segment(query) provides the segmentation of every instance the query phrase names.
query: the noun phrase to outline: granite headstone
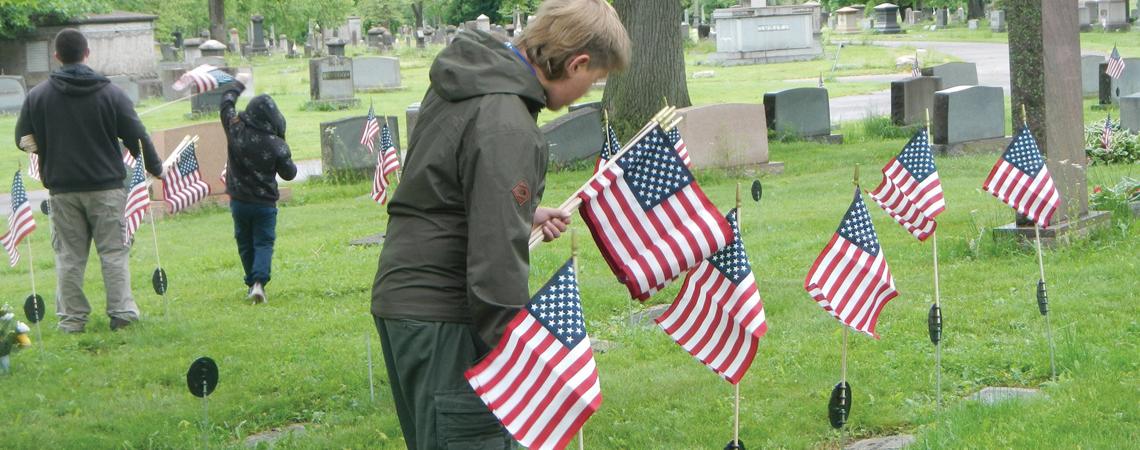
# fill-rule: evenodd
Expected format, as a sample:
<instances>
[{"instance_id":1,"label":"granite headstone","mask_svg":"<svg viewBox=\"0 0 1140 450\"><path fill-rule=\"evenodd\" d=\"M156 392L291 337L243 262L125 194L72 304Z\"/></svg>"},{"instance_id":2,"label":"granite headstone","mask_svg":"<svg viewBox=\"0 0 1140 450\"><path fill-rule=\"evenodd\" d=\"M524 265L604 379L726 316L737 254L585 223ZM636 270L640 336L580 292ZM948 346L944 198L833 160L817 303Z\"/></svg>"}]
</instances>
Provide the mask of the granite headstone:
<instances>
[{"instance_id":1,"label":"granite headstone","mask_svg":"<svg viewBox=\"0 0 1140 450\"><path fill-rule=\"evenodd\" d=\"M1130 95L1134 93L1140 92L1140 57L1135 58L1124 58L1125 66L1119 78L1114 79L1109 76L1106 71L1107 67L1107 62L1102 62L1098 70L1099 82L1099 103L1103 105L1118 102L1119 97Z\"/></svg>"},{"instance_id":2,"label":"granite headstone","mask_svg":"<svg viewBox=\"0 0 1140 450\"><path fill-rule=\"evenodd\" d=\"M942 78L932 76L921 76L908 78L891 83L891 117L894 124L902 126L921 124L925 123L927 111L933 108L934 93L942 89Z\"/></svg>"},{"instance_id":3,"label":"granite headstone","mask_svg":"<svg viewBox=\"0 0 1140 450\"><path fill-rule=\"evenodd\" d=\"M0 113L12 113L20 111L25 100L26 94L23 77L19 76L0 75Z\"/></svg>"},{"instance_id":4,"label":"granite headstone","mask_svg":"<svg viewBox=\"0 0 1140 450\"><path fill-rule=\"evenodd\" d=\"M754 167L768 171L782 171L783 163L769 162L768 140L764 107L760 104L726 103L683 108L676 111L677 115L685 118L677 125L685 143L694 167L698 168L721 167Z\"/></svg>"},{"instance_id":5,"label":"granite headstone","mask_svg":"<svg viewBox=\"0 0 1140 450\"><path fill-rule=\"evenodd\" d=\"M399 59L395 57L358 57L352 59L354 88L359 90L374 89L388 89L401 87L400 64Z\"/></svg>"},{"instance_id":6,"label":"granite headstone","mask_svg":"<svg viewBox=\"0 0 1140 450\"><path fill-rule=\"evenodd\" d=\"M942 89L953 87L967 85L978 85L978 80L977 69L975 63L969 62L952 62L930 67L925 67L921 69L923 76L929 76L940 77L942 80Z\"/></svg>"},{"instance_id":7,"label":"granite headstone","mask_svg":"<svg viewBox=\"0 0 1140 450\"><path fill-rule=\"evenodd\" d=\"M550 153L550 162L556 165L562 165L597 155L602 146L602 115L600 110L595 108L583 108L565 114L552 120L541 127L548 144Z\"/></svg>"},{"instance_id":8,"label":"granite headstone","mask_svg":"<svg viewBox=\"0 0 1140 450\"><path fill-rule=\"evenodd\" d=\"M349 176L358 177L371 177L377 164L377 155L369 151L367 147L360 143L363 127L367 116L356 116L329 122L320 123L321 143L321 161L324 174L331 177ZM393 136L393 140L399 149L398 119L394 116L378 116L382 124L386 122Z\"/></svg>"},{"instance_id":9,"label":"granite headstone","mask_svg":"<svg viewBox=\"0 0 1140 450\"><path fill-rule=\"evenodd\" d=\"M1105 60L1104 55L1092 54L1081 55L1081 69L1082 91L1083 96L1088 97L1094 97L1098 95L1100 78L1099 72L1102 64Z\"/></svg>"},{"instance_id":10,"label":"granite headstone","mask_svg":"<svg viewBox=\"0 0 1140 450\"><path fill-rule=\"evenodd\" d=\"M777 133L805 137L827 136L831 134L831 126L828 93L825 88L804 87L763 94L763 99L767 128Z\"/></svg>"},{"instance_id":11,"label":"granite headstone","mask_svg":"<svg viewBox=\"0 0 1140 450\"><path fill-rule=\"evenodd\" d=\"M933 144L953 145L965 142L1005 137L1005 115L1004 92L1001 87L985 86L957 86L935 92L931 128Z\"/></svg>"},{"instance_id":12,"label":"granite headstone","mask_svg":"<svg viewBox=\"0 0 1140 450\"><path fill-rule=\"evenodd\" d=\"M1140 133L1140 93L1136 93L1129 95L1120 97L1119 102L1119 115L1122 128L1133 133Z\"/></svg>"}]
</instances>

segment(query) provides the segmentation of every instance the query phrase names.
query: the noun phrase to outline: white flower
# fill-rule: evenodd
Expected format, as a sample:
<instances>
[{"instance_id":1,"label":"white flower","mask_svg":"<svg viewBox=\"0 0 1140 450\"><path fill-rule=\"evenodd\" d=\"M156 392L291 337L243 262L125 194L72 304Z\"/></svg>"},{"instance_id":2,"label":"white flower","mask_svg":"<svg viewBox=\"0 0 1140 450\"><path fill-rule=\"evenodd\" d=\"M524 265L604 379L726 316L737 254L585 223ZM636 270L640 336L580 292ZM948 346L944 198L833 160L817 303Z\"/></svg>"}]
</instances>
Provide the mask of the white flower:
<instances>
[{"instance_id":1,"label":"white flower","mask_svg":"<svg viewBox=\"0 0 1140 450\"><path fill-rule=\"evenodd\" d=\"M21 334L25 334L31 331L30 330L30 329L25 323L21 322L17 322L16 329L17 333Z\"/></svg>"}]
</instances>

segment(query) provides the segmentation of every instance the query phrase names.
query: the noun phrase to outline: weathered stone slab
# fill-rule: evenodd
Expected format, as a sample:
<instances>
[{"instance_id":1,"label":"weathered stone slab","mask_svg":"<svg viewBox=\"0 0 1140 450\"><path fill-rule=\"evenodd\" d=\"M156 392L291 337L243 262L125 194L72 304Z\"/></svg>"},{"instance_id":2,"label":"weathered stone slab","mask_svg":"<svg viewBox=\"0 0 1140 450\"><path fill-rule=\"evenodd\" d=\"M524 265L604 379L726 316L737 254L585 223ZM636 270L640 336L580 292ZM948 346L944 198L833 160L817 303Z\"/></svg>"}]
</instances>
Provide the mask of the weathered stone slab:
<instances>
[{"instance_id":1,"label":"weathered stone slab","mask_svg":"<svg viewBox=\"0 0 1140 450\"><path fill-rule=\"evenodd\" d=\"M20 111L26 96L26 92L23 77L19 76L0 76L0 113L15 113Z\"/></svg>"},{"instance_id":2,"label":"weathered stone slab","mask_svg":"<svg viewBox=\"0 0 1140 450\"><path fill-rule=\"evenodd\" d=\"M199 168L202 180L208 184L210 189L210 194L206 202L211 203L225 202L229 200L225 193L225 187L220 177L227 160L227 140L219 119L208 122L158 131L151 131L151 137L157 152L165 162L186 136L198 136L199 138L195 145L195 154L199 164ZM152 183L150 189L152 203L151 208L159 207L156 212L165 211L165 203L158 202L164 198L162 194L161 183Z\"/></svg>"},{"instance_id":3,"label":"weathered stone slab","mask_svg":"<svg viewBox=\"0 0 1140 450\"><path fill-rule=\"evenodd\" d=\"M916 438L912 435L907 435L898 435L872 438L860 440L844 447L847 450L900 450L906 448L907 446L916 442Z\"/></svg>"},{"instance_id":4,"label":"weathered stone slab","mask_svg":"<svg viewBox=\"0 0 1140 450\"><path fill-rule=\"evenodd\" d=\"M899 25L898 20L899 10L899 6L889 3L883 3L874 7L874 21L873 28L876 33L891 34L896 34L904 32Z\"/></svg>"},{"instance_id":5,"label":"weathered stone slab","mask_svg":"<svg viewBox=\"0 0 1140 450\"><path fill-rule=\"evenodd\" d=\"M541 129L546 138L549 147L551 164L564 164L598 155L603 143L602 126L602 115L600 109L590 108L581 108L563 115L545 124Z\"/></svg>"},{"instance_id":6,"label":"weathered stone slab","mask_svg":"<svg viewBox=\"0 0 1140 450\"><path fill-rule=\"evenodd\" d=\"M992 32L1006 32L1005 10L997 10L991 11L989 16L990 20L990 28Z\"/></svg>"},{"instance_id":7,"label":"weathered stone slab","mask_svg":"<svg viewBox=\"0 0 1140 450\"><path fill-rule=\"evenodd\" d=\"M767 128L779 134L785 134L806 137L825 136L831 134L830 110L827 90L823 88L815 88L808 87L791 89L770 93L765 93L763 99Z\"/></svg>"},{"instance_id":8,"label":"weathered stone slab","mask_svg":"<svg viewBox=\"0 0 1140 450\"><path fill-rule=\"evenodd\" d=\"M1004 93L1001 87L985 86L959 86L935 92L931 129L934 144L949 145L985 139L1004 137L1005 129Z\"/></svg>"},{"instance_id":9,"label":"weathered stone slab","mask_svg":"<svg viewBox=\"0 0 1140 450\"><path fill-rule=\"evenodd\" d=\"M140 99L140 94L139 85L127 76L123 75L116 75L108 77L111 83L119 87L125 93L132 103L137 105Z\"/></svg>"},{"instance_id":10,"label":"weathered stone slab","mask_svg":"<svg viewBox=\"0 0 1140 450\"><path fill-rule=\"evenodd\" d=\"M652 326L655 324L654 320L661 316L668 309L669 305L667 304L661 304L659 305L654 305L633 313L630 316L630 323L633 325Z\"/></svg>"},{"instance_id":11,"label":"weathered stone slab","mask_svg":"<svg viewBox=\"0 0 1140 450\"><path fill-rule=\"evenodd\" d=\"M332 178L343 177L371 177L377 164L377 154L369 152L366 146L360 142L366 116L356 116L329 122L320 123L321 141L321 158L324 175ZM394 116L380 116L381 127L386 120L394 141L399 149L398 119Z\"/></svg>"},{"instance_id":12,"label":"weathered stone slab","mask_svg":"<svg viewBox=\"0 0 1140 450\"><path fill-rule=\"evenodd\" d=\"M1119 100L1121 127L1133 133L1140 133L1140 93L1136 93L1131 95L1121 97Z\"/></svg>"},{"instance_id":13,"label":"weathered stone slab","mask_svg":"<svg viewBox=\"0 0 1140 450\"><path fill-rule=\"evenodd\" d=\"M1116 104L1120 96L1125 96L1140 92L1140 57L1133 58L1124 58L1125 67L1119 78L1113 79L1106 72L1107 62L1101 63L1099 70L1098 68L1099 80L1099 96L1100 104Z\"/></svg>"},{"instance_id":14,"label":"weathered stone slab","mask_svg":"<svg viewBox=\"0 0 1140 450\"><path fill-rule=\"evenodd\" d=\"M353 84L355 89L389 89L401 87L400 63L398 58L392 57L357 57L352 59L353 75Z\"/></svg>"},{"instance_id":15,"label":"weathered stone slab","mask_svg":"<svg viewBox=\"0 0 1140 450\"><path fill-rule=\"evenodd\" d=\"M310 73L310 87L311 101L354 101L354 88L352 59L340 56L328 56L328 57L312 59L309 63Z\"/></svg>"},{"instance_id":16,"label":"weathered stone slab","mask_svg":"<svg viewBox=\"0 0 1140 450\"><path fill-rule=\"evenodd\" d=\"M1042 395L1038 389L1007 387L985 387L980 391L969 397L968 399L982 402L983 404L990 405L1006 400L1023 399L1028 399L1038 397Z\"/></svg>"},{"instance_id":17,"label":"weathered stone slab","mask_svg":"<svg viewBox=\"0 0 1140 450\"><path fill-rule=\"evenodd\" d=\"M1089 54L1081 56L1081 67L1082 95L1086 97L1092 97L1097 96L1099 92L1099 88L1101 64L1105 61L1105 57L1102 55Z\"/></svg>"},{"instance_id":18,"label":"weathered stone slab","mask_svg":"<svg viewBox=\"0 0 1140 450\"><path fill-rule=\"evenodd\" d=\"M942 89L942 81L941 77L924 76L908 78L891 83L891 115L893 124L901 126L920 124L925 122L926 112L933 108L934 93Z\"/></svg>"},{"instance_id":19,"label":"weathered stone slab","mask_svg":"<svg viewBox=\"0 0 1140 450\"><path fill-rule=\"evenodd\" d=\"M412 134L420 108L420 102L416 102L409 105L405 110L407 135L410 143L411 141Z\"/></svg>"},{"instance_id":20,"label":"weathered stone slab","mask_svg":"<svg viewBox=\"0 0 1140 450\"><path fill-rule=\"evenodd\" d=\"M975 63L965 62L951 62L935 66L922 68L922 75L927 76L941 77L942 81L942 89L966 85L978 85L978 80L977 69Z\"/></svg>"},{"instance_id":21,"label":"weathered stone slab","mask_svg":"<svg viewBox=\"0 0 1140 450\"><path fill-rule=\"evenodd\" d=\"M779 171L783 163L774 163L769 161L769 154L766 121L763 104L727 103L684 108L676 111L677 115L683 118L678 127L695 168L757 166L769 170Z\"/></svg>"}]
</instances>

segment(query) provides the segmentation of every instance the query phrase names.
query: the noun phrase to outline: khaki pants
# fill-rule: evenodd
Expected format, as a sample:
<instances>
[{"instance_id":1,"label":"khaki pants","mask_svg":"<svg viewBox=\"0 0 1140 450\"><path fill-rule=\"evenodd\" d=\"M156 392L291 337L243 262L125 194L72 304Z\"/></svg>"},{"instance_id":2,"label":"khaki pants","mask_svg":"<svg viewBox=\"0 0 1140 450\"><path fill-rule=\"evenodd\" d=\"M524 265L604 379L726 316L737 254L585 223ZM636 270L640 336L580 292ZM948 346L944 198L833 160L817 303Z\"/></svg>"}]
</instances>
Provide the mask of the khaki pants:
<instances>
[{"instance_id":1,"label":"khaki pants","mask_svg":"<svg viewBox=\"0 0 1140 450\"><path fill-rule=\"evenodd\" d=\"M57 279L56 300L59 328L68 331L82 331L87 321L91 308L83 291L84 275L92 242L95 246L101 263L103 280L106 293L106 312L110 317L130 321L138 320L139 310L131 294L129 266L129 246L124 242L125 230L124 211L127 192L121 188L102 191L53 194L50 198L52 233L52 245L55 252Z\"/></svg>"}]
</instances>

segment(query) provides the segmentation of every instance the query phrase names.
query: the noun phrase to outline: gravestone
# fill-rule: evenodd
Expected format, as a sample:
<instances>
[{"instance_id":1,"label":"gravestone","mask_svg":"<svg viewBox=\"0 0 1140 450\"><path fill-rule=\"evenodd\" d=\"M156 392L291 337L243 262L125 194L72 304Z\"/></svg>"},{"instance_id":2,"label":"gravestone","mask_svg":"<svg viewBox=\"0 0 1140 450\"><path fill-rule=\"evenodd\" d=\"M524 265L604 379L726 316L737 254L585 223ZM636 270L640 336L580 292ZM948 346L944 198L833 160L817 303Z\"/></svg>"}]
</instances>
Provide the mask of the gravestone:
<instances>
[{"instance_id":1,"label":"gravestone","mask_svg":"<svg viewBox=\"0 0 1140 450\"><path fill-rule=\"evenodd\" d=\"M240 44L240 39L239 34L235 27L229 30L229 51L236 53L241 52L242 48Z\"/></svg>"},{"instance_id":2,"label":"gravestone","mask_svg":"<svg viewBox=\"0 0 1140 450\"><path fill-rule=\"evenodd\" d=\"M1022 123L1021 106L1026 108L1029 126L1038 142L1062 200L1049 228L1041 230L1042 240L1054 240L1069 232L1082 233L1093 224L1107 224L1107 213L1089 214L1085 164L1083 107L1080 92L1080 40L1076 14L1043 14L1042 11L1064 11L1072 6L1071 0L1005 0L1009 18L1009 54L1011 74L1011 100L1014 123ZM1031 240L1035 229L1020 217L1015 223L998 228L995 233L1013 234Z\"/></svg>"},{"instance_id":3,"label":"gravestone","mask_svg":"<svg viewBox=\"0 0 1140 450\"><path fill-rule=\"evenodd\" d=\"M783 169L783 163L769 161L768 140L764 107L760 104L727 103L683 108L676 111L677 115L684 118L678 126L693 164L694 168L725 167L736 167L780 173Z\"/></svg>"},{"instance_id":4,"label":"gravestone","mask_svg":"<svg viewBox=\"0 0 1140 450\"><path fill-rule=\"evenodd\" d=\"M182 63L160 63L158 69L163 98L167 101L173 101L189 94L186 92L180 92L173 89L173 83L179 79L187 70Z\"/></svg>"},{"instance_id":5,"label":"gravestone","mask_svg":"<svg viewBox=\"0 0 1140 450\"><path fill-rule=\"evenodd\" d=\"M191 111L192 115L197 115L215 112L219 110L222 97L224 93L224 89L216 89L203 93L198 93L197 87L192 85L191 92L195 94L191 99ZM221 70L233 76L237 76L237 69L226 67L217 67Z\"/></svg>"},{"instance_id":6,"label":"gravestone","mask_svg":"<svg viewBox=\"0 0 1140 450\"><path fill-rule=\"evenodd\" d=\"M200 45L199 47L202 57L217 57L224 58L226 49L225 45L218 41L214 40L207 40Z\"/></svg>"},{"instance_id":7,"label":"gravestone","mask_svg":"<svg viewBox=\"0 0 1140 450\"><path fill-rule=\"evenodd\" d=\"M1005 138L1004 105L1004 92L1002 88L990 86L957 86L935 92L932 114L931 131L934 150L944 154L958 154L965 153L966 144L973 144L972 149L1001 150L1009 143Z\"/></svg>"},{"instance_id":8,"label":"gravestone","mask_svg":"<svg viewBox=\"0 0 1140 450\"><path fill-rule=\"evenodd\" d=\"M1097 20L1107 32L1120 29L1125 30L1129 29L1130 25L1127 20L1127 12L1124 0L1098 0L1098 11Z\"/></svg>"},{"instance_id":9,"label":"gravestone","mask_svg":"<svg viewBox=\"0 0 1140 450\"><path fill-rule=\"evenodd\" d=\"M1081 69L1082 93L1084 97L1096 97L1099 93L1099 88L1100 78L1099 72L1102 64L1106 59L1103 55L1090 54L1081 56Z\"/></svg>"},{"instance_id":10,"label":"gravestone","mask_svg":"<svg viewBox=\"0 0 1140 450\"><path fill-rule=\"evenodd\" d=\"M842 137L838 135L832 136L828 93L825 88L806 87L789 89L771 93L764 93L763 100L767 128L781 135L789 135L807 138L822 138L827 142L842 143Z\"/></svg>"},{"instance_id":11,"label":"gravestone","mask_svg":"<svg viewBox=\"0 0 1140 450\"><path fill-rule=\"evenodd\" d=\"M976 19L971 19L967 21L967 28L970 30L977 30L979 21Z\"/></svg>"},{"instance_id":12,"label":"gravestone","mask_svg":"<svg viewBox=\"0 0 1140 450\"><path fill-rule=\"evenodd\" d=\"M266 54L267 52L264 31L263 16L259 15L255 15L250 18L252 31L251 44L251 50L253 54Z\"/></svg>"},{"instance_id":13,"label":"gravestone","mask_svg":"<svg viewBox=\"0 0 1140 450\"><path fill-rule=\"evenodd\" d=\"M942 90L942 78L933 76L921 76L891 82L891 116L893 124L901 126L924 124L926 119L926 112L933 109L934 92Z\"/></svg>"},{"instance_id":14,"label":"gravestone","mask_svg":"<svg viewBox=\"0 0 1140 450\"><path fill-rule=\"evenodd\" d=\"M329 122L320 123L321 147L321 159L324 176L333 177L372 177L377 163L377 154L369 152L366 146L360 143L366 116L356 116ZM386 122L392 134L393 141L399 150L398 118L394 116L378 116L382 126Z\"/></svg>"},{"instance_id":15,"label":"gravestone","mask_svg":"<svg viewBox=\"0 0 1140 450\"><path fill-rule=\"evenodd\" d=\"M1133 133L1140 133L1140 93L1135 93L1130 95L1120 97L1119 102L1119 116L1122 128Z\"/></svg>"},{"instance_id":16,"label":"gravestone","mask_svg":"<svg viewBox=\"0 0 1140 450\"><path fill-rule=\"evenodd\" d=\"M342 39L336 38L327 42L328 54L330 56L334 56L345 57L345 50L346 42Z\"/></svg>"},{"instance_id":17,"label":"gravestone","mask_svg":"<svg viewBox=\"0 0 1140 450\"><path fill-rule=\"evenodd\" d=\"M491 33L490 18L484 14L482 14L476 18L475 23L475 29L486 32Z\"/></svg>"},{"instance_id":18,"label":"gravestone","mask_svg":"<svg viewBox=\"0 0 1140 450\"><path fill-rule=\"evenodd\" d=\"M367 41L369 47L379 49L383 47L382 36L383 38L384 30L380 27L373 27L367 31Z\"/></svg>"},{"instance_id":19,"label":"gravestone","mask_svg":"<svg viewBox=\"0 0 1140 450\"><path fill-rule=\"evenodd\" d=\"M948 8L937 8L935 11L935 25L939 28L943 28L947 26L948 22Z\"/></svg>"},{"instance_id":20,"label":"gravestone","mask_svg":"<svg viewBox=\"0 0 1140 450\"><path fill-rule=\"evenodd\" d=\"M409 105L405 111L407 136L408 134L409 144L411 141L413 131L420 108L420 102L416 102Z\"/></svg>"},{"instance_id":21,"label":"gravestone","mask_svg":"<svg viewBox=\"0 0 1140 450\"><path fill-rule=\"evenodd\" d=\"M992 32L1004 32L1008 29L1006 27L1005 14L1005 10L995 10L990 12L989 19L990 17L990 28Z\"/></svg>"},{"instance_id":22,"label":"gravestone","mask_svg":"<svg viewBox=\"0 0 1140 450\"><path fill-rule=\"evenodd\" d=\"M966 21L967 17L965 9L961 7L957 7L956 14L957 22L961 23Z\"/></svg>"},{"instance_id":23,"label":"gravestone","mask_svg":"<svg viewBox=\"0 0 1140 450\"><path fill-rule=\"evenodd\" d=\"M922 68L921 71L924 76L929 76L940 77L942 80L942 89L966 85L978 85L978 80L977 69L975 63L969 62L951 62L935 66Z\"/></svg>"},{"instance_id":24,"label":"gravestone","mask_svg":"<svg viewBox=\"0 0 1140 450\"><path fill-rule=\"evenodd\" d=\"M168 45L161 45L160 49L162 57L161 62L173 62L178 61L177 53L177 49L175 47Z\"/></svg>"},{"instance_id":25,"label":"gravestone","mask_svg":"<svg viewBox=\"0 0 1140 450\"><path fill-rule=\"evenodd\" d=\"M593 108L583 108L568 113L554 119L541 127L549 147L550 157L550 163L557 165L563 165L576 161L596 156L602 147L603 139L601 123L602 119L601 109Z\"/></svg>"},{"instance_id":26,"label":"gravestone","mask_svg":"<svg viewBox=\"0 0 1140 450\"><path fill-rule=\"evenodd\" d=\"M26 95L24 84L23 76L16 76L0 75L0 113L16 113L20 111L24 102Z\"/></svg>"},{"instance_id":27,"label":"gravestone","mask_svg":"<svg viewBox=\"0 0 1140 450\"><path fill-rule=\"evenodd\" d=\"M899 10L898 6L890 3L882 3L874 8L874 15L875 19L873 27L876 33L889 34L896 34L904 32L899 25L898 20L898 14Z\"/></svg>"},{"instance_id":28,"label":"gravestone","mask_svg":"<svg viewBox=\"0 0 1140 450\"><path fill-rule=\"evenodd\" d=\"M354 88L359 90L376 89L391 89L401 87L400 65L398 57L358 57L352 59Z\"/></svg>"},{"instance_id":29,"label":"gravestone","mask_svg":"<svg viewBox=\"0 0 1140 450\"><path fill-rule=\"evenodd\" d=\"M225 193L225 187L220 178L222 170L227 160L227 138L219 120L214 120L198 124L151 132L151 138L158 154L163 161L167 160L185 136L197 135L199 139L196 144L196 155L202 180L209 185L210 195L201 203L206 204L228 204L228 197ZM161 183L156 182L150 184L151 209L158 215L166 214L168 205L163 201ZM288 199L288 189L281 189L282 200Z\"/></svg>"},{"instance_id":30,"label":"gravestone","mask_svg":"<svg viewBox=\"0 0 1140 450\"><path fill-rule=\"evenodd\" d=\"M851 7L845 7L836 11L836 24L834 28L834 31L839 34L854 34L860 32L859 20L861 15L859 10Z\"/></svg>"},{"instance_id":31,"label":"gravestone","mask_svg":"<svg viewBox=\"0 0 1140 450\"><path fill-rule=\"evenodd\" d=\"M184 40L184 61L187 63L192 63L202 56L199 47L205 40L200 38L193 38Z\"/></svg>"},{"instance_id":32,"label":"gravestone","mask_svg":"<svg viewBox=\"0 0 1140 450\"><path fill-rule=\"evenodd\" d=\"M762 64L775 62L808 60L820 57L823 53L819 34L815 33L813 22L816 18L815 9L802 7L798 5L716 9L712 14L718 34L716 41L717 51L709 57L710 61L726 65L745 64Z\"/></svg>"},{"instance_id":33,"label":"gravestone","mask_svg":"<svg viewBox=\"0 0 1140 450\"><path fill-rule=\"evenodd\" d=\"M1114 104L1118 102L1119 97L1133 94L1140 91L1140 57L1135 58L1124 58L1125 66L1119 78L1115 79L1111 78L1106 72L1107 66L1107 62L1100 63L1098 71L1099 81L1098 89L1099 93L1099 102L1101 105Z\"/></svg>"},{"instance_id":34,"label":"gravestone","mask_svg":"<svg viewBox=\"0 0 1140 450\"><path fill-rule=\"evenodd\" d=\"M1097 10L1093 2L1093 8L1091 8L1085 3L1078 3L1077 7L1079 30L1083 32L1091 31L1093 29L1092 24L1092 19Z\"/></svg>"},{"instance_id":35,"label":"gravestone","mask_svg":"<svg viewBox=\"0 0 1140 450\"><path fill-rule=\"evenodd\" d=\"M139 85L128 76L124 75L117 75L113 76L107 77L111 82L113 84L119 87L127 96L130 100L132 104L137 105L140 99L140 92Z\"/></svg>"},{"instance_id":36,"label":"gravestone","mask_svg":"<svg viewBox=\"0 0 1140 450\"><path fill-rule=\"evenodd\" d=\"M309 63L310 73L310 95L313 102L329 103L343 105L355 104L352 59L340 56L329 56L321 58L311 59Z\"/></svg>"}]
</instances>

